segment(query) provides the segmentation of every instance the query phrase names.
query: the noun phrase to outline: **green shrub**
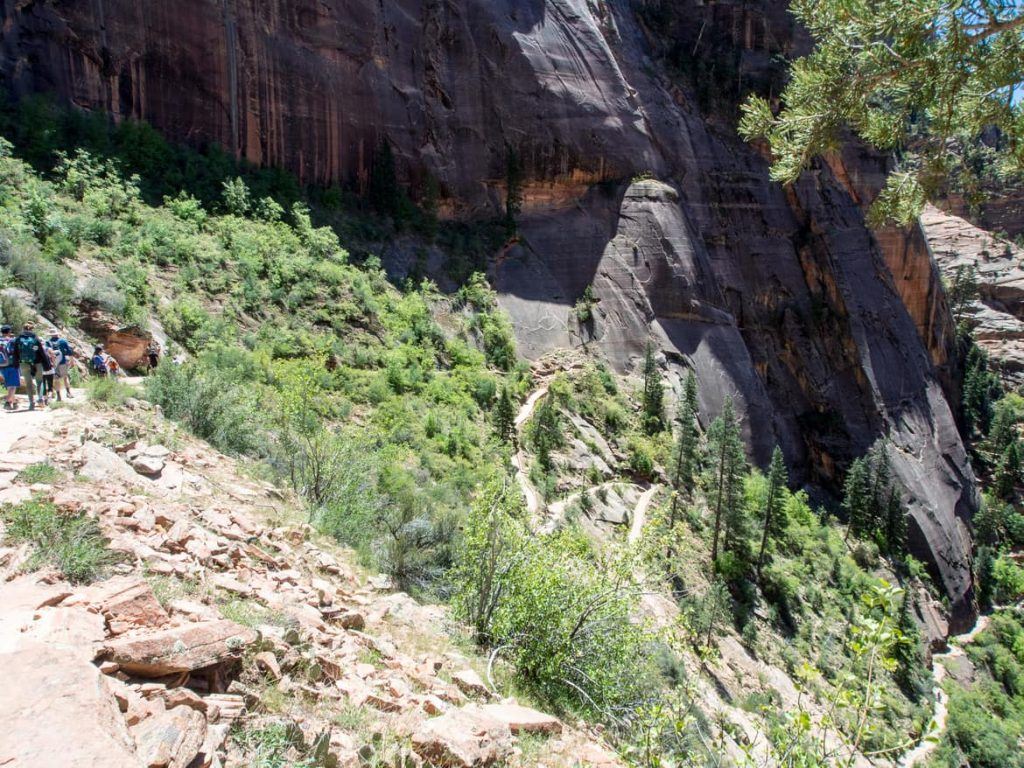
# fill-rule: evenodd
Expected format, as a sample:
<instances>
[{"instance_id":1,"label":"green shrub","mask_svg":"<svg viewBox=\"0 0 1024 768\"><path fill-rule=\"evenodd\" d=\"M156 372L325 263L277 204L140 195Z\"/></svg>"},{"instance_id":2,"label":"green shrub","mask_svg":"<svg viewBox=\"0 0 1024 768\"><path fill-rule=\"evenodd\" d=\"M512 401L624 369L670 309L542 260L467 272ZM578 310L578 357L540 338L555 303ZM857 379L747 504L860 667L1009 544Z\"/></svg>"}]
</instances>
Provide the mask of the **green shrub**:
<instances>
[{"instance_id":1,"label":"green shrub","mask_svg":"<svg viewBox=\"0 0 1024 768\"><path fill-rule=\"evenodd\" d=\"M62 477L61 472L48 461L38 463L30 465L17 474L17 481L28 485L40 483L41 484L51 484L57 481Z\"/></svg>"},{"instance_id":2,"label":"green shrub","mask_svg":"<svg viewBox=\"0 0 1024 768\"><path fill-rule=\"evenodd\" d=\"M67 267L47 261L33 246L13 242L8 238L0 236L0 266L7 268L18 283L25 287L35 297L37 309L44 315L58 321L64 321L68 316L74 295L74 276Z\"/></svg>"},{"instance_id":3,"label":"green shrub","mask_svg":"<svg viewBox=\"0 0 1024 768\"><path fill-rule=\"evenodd\" d=\"M47 565L57 568L71 583L87 583L100 578L117 559L103 536L97 521L83 514L64 514L48 502L33 500L13 507L7 506L0 508L0 515L6 526L6 537L16 543L27 542L35 548L28 566L32 571Z\"/></svg>"},{"instance_id":4,"label":"green shrub","mask_svg":"<svg viewBox=\"0 0 1024 768\"><path fill-rule=\"evenodd\" d=\"M260 417L262 411L257 393L229 371L218 368L213 357L204 357L198 361L190 361L180 365L166 364L159 366L154 374L146 379L146 396L161 407L166 416L181 423L190 431L226 453L267 456L267 439Z\"/></svg>"},{"instance_id":5,"label":"green shrub","mask_svg":"<svg viewBox=\"0 0 1024 768\"><path fill-rule=\"evenodd\" d=\"M122 407L129 398L135 397L137 393L133 388L115 376L93 376L88 379L86 384L87 396L89 400L115 407Z\"/></svg>"}]
</instances>

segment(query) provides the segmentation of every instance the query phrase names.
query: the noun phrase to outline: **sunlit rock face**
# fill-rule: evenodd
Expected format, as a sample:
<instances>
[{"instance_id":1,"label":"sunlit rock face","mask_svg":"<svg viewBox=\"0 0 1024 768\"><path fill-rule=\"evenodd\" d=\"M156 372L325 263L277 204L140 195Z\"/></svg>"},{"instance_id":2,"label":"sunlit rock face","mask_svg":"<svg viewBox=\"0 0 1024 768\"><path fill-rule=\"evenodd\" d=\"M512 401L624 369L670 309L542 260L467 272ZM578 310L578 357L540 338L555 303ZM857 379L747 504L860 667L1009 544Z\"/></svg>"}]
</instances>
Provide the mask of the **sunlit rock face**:
<instances>
[{"instance_id":1,"label":"sunlit rock face","mask_svg":"<svg viewBox=\"0 0 1024 768\"><path fill-rule=\"evenodd\" d=\"M146 120L175 139L220 145L253 162L283 166L305 180L366 187L375 147L386 139L394 149L400 174L417 196L429 175L439 182L447 215L492 216L501 209L508 147L522 158L525 200L519 241L499 254L492 273L526 356L586 343L622 371L632 368L648 337L657 341L670 366L696 368L705 424L730 394L744 413L753 458L763 465L776 442L783 447L796 480L833 487L850 461L886 435L912 511L911 546L930 563L954 606L954 631L974 613L966 522L976 504L973 480L947 399L956 389L951 360L952 324L925 241L917 228L871 233L863 217L886 169L884 159L853 148L816 165L790 190L769 182L763 153L735 137L736 102L751 89L777 95L783 78L776 58L807 47L781 1L702 3L686 0L156 0L27 3L5 0L0 45L2 72L15 92L53 91L81 106ZM592 322L581 328L571 308L589 284L599 301Z\"/></svg>"}]
</instances>

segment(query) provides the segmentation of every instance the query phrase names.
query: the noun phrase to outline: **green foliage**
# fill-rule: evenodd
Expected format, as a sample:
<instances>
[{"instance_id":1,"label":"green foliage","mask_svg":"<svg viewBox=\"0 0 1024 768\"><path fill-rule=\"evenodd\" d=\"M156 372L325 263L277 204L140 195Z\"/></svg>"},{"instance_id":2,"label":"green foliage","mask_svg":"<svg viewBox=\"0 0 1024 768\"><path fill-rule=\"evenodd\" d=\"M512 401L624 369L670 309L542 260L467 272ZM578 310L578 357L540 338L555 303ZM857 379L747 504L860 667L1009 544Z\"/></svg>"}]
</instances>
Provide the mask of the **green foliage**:
<instances>
[{"instance_id":1,"label":"green foliage","mask_svg":"<svg viewBox=\"0 0 1024 768\"><path fill-rule=\"evenodd\" d=\"M492 418L495 432L502 441L506 443L512 441L515 434L515 420L516 412L514 403L508 387L503 385L495 402L492 411Z\"/></svg>"},{"instance_id":2,"label":"green foliage","mask_svg":"<svg viewBox=\"0 0 1024 768\"><path fill-rule=\"evenodd\" d=\"M743 547L743 536L746 531L746 518L742 500L742 485L747 466L739 420L736 416L731 398L727 397L721 415L710 424L707 435L706 467L703 483L708 503L714 515L714 534L711 553L712 563L717 564L721 534L725 531L726 548L736 554L745 554L735 550Z\"/></svg>"},{"instance_id":3,"label":"green foliage","mask_svg":"<svg viewBox=\"0 0 1024 768\"><path fill-rule=\"evenodd\" d=\"M122 407L129 398L136 396L136 391L115 376L90 377L86 383L86 392L89 400L115 407Z\"/></svg>"},{"instance_id":4,"label":"green foliage","mask_svg":"<svg viewBox=\"0 0 1024 768\"><path fill-rule=\"evenodd\" d=\"M10 272L15 282L21 285L33 294L38 309L41 313L57 322L62 322L68 318L72 299L74 295L74 277L68 268L45 257L36 244L25 240L14 241L8 236L0 236L0 266Z\"/></svg>"},{"instance_id":5,"label":"green foliage","mask_svg":"<svg viewBox=\"0 0 1024 768\"><path fill-rule=\"evenodd\" d=\"M536 455L539 466L546 471L553 467L552 452L562 446L564 442L558 410L553 396L549 394L542 399L529 426L528 437Z\"/></svg>"},{"instance_id":6,"label":"green foliage","mask_svg":"<svg viewBox=\"0 0 1024 768\"><path fill-rule=\"evenodd\" d=\"M791 64L789 81L780 95L784 108L776 115L767 99L752 95L744 105L739 131L746 139L767 139L773 153L772 178L793 184L814 157L832 151L841 142L844 130L851 130L861 140L883 151L900 150L902 159L873 206L873 219L910 223L928 198L939 194L952 176L971 174L964 148L985 143L1003 174L1019 173L1024 167L1024 105L1013 96L1021 81L1024 17L1018 4L1002 0L958 2L939 0L890 1L866 5L835 0L794 0L789 8L814 39L814 51ZM997 129L999 142L984 142L983 133Z\"/></svg>"},{"instance_id":7,"label":"green foliage","mask_svg":"<svg viewBox=\"0 0 1024 768\"><path fill-rule=\"evenodd\" d=\"M312 768L315 764L312 757L307 758L302 755L303 738L300 730L291 722L272 722L259 726L246 727L232 732L232 739L247 757L249 768Z\"/></svg>"},{"instance_id":8,"label":"green foliage","mask_svg":"<svg viewBox=\"0 0 1024 768\"><path fill-rule=\"evenodd\" d=\"M906 512L903 507L898 488L893 479L887 444L883 441L873 446L866 456L855 460L848 471L843 490L843 508L846 513L850 533L858 537L873 539L881 549L900 556L905 552L907 531Z\"/></svg>"},{"instance_id":9,"label":"green foliage","mask_svg":"<svg viewBox=\"0 0 1024 768\"><path fill-rule=\"evenodd\" d=\"M0 517L5 525L7 539L14 543L29 543L34 549L27 567L30 571L49 565L60 571L67 580L73 583L87 583L100 579L117 560L104 537L96 520L84 514L64 514L47 501L31 500L16 506L0 506Z\"/></svg>"},{"instance_id":10,"label":"green foliage","mask_svg":"<svg viewBox=\"0 0 1024 768\"><path fill-rule=\"evenodd\" d=\"M643 426L647 434L652 435L662 431L665 427L664 388L660 371L655 358L653 345L649 341L645 347L642 372L643 378L642 400L641 407Z\"/></svg>"},{"instance_id":11,"label":"green foliage","mask_svg":"<svg viewBox=\"0 0 1024 768\"><path fill-rule=\"evenodd\" d=\"M962 403L964 420L968 436L979 435L983 436L988 434L994 415L994 404L1002 394L1002 388L998 378L990 368L988 355L969 338L966 339L967 351L965 356Z\"/></svg>"},{"instance_id":12,"label":"green foliage","mask_svg":"<svg viewBox=\"0 0 1024 768\"><path fill-rule=\"evenodd\" d=\"M33 464L26 467L18 474L16 479L20 482L29 485L38 483L43 484L51 484L57 482L61 477L63 473L47 461Z\"/></svg>"},{"instance_id":13,"label":"green foliage","mask_svg":"<svg viewBox=\"0 0 1024 768\"><path fill-rule=\"evenodd\" d=\"M785 523L783 515L785 498L783 492L788 484L788 475L781 449L777 445L773 451L768 478L768 487L764 497L763 510L762 537L757 562L757 573L759 582L761 576L768 544L770 537L777 540L781 538Z\"/></svg>"},{"instance_id":14,"label":"green foliage","mask_svg":"<svg viewBox=\"0 0 1024 768\"><path fill-rule=\"evenodd\" d=\"M578 322L581 326L586 325L592 322L594 317L594 309L598 302L594 295L592 285L588 284L584 289L582 296L577 301L574 306L574 313Z\"/></svg>"},{"instance_id":15,"label":"green foliage","mask_svg":"<svg viewBox=\"0 0 1024 768\"><path fill-rule=\"evenodd\" d=\"M952 278L946 284L946 293L954 319L958 324L964 321L972 303L979 299L979 285L977 277L977 267L973 264L959 265L956 269Z\"/></svg>"},{"instance_id":16,"label":"green foliage","mask_svg":"<svg viewBox=\"0 0 1024 768\"><path fill-rule=\"evenodd\" d=\"M947 729L930 764L934 768L958 768L967 764L978 768L1023 768L1024 758L1019 746L1024 736L1024 624L1011 611L994 614L990 627L980 634L966 650L977 671L969 688L952 681L946 684L949 695Z\"/></svg>"},{"instance_id":17,"label":"green foliage","mask_svg":"<svg viewBox=\"0 0 1024 768\"><path fill-rule=\"evenodd\" d=\"M474 625L480 638L493 647L501 647L524 680L546 700L617 722L653 694L650 687L651 664L646 652L646 633L631 620L635 602L629 563L600 559L577 532L563 531L538 542L516 515L518 503L511 501L508 480L495 478L472 508L458 555L454 580L456 585L455 604L457 614Z\"/></svg>"}]
</instances>

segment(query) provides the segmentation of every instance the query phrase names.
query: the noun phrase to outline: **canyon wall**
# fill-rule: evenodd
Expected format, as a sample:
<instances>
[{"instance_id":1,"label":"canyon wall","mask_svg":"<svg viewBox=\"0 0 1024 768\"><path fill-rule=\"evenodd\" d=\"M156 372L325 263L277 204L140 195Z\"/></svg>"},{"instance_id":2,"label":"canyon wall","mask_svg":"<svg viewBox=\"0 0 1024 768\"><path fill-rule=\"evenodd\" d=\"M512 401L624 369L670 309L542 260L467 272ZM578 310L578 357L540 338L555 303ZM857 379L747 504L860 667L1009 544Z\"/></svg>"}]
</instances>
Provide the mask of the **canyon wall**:
<instances>
[{"instance_id":1,"label":"canyon wall","mask_svg":"<svg viewBox=\"0 0 1024 768\"><path fill-rule=\"evenodd\" d=\"M501 208L508 146L522 158L526 181L520 240L498 258L492 274L527 356L586 343L623 370L632 366L647 337L656 338L670 364L696 368L705 420L731 395L744 412L754 459L764 464L774 443L782 445L797 481L833 485L850 461L886 436L912 512L911 547L932 565L954 608L954 631L974 614L967 521L977 502L973 479L947 398L955 395L948 361L953 330L928 250L917 229L871 233L862 215L885 171L885 159L852 150L817 165L789 190L769 182L765 157L735 137L735 103L749 89L776 94L783 79L777 57L807 47L780 0L704 4L695 0L179 0L173 4L152 0L4 0L0 71L14 93L53 92L80 106L148 121L173 138L198 144L214 142L253 162L282 165L306 181L365 186L374 149L383 139L392 144L403 179L415 195L428 174L439 181L448 212L465 217L494 215ZM594 322L580 328L571 307L590 284L598 299Z\"/></svg>"}]
</instances>

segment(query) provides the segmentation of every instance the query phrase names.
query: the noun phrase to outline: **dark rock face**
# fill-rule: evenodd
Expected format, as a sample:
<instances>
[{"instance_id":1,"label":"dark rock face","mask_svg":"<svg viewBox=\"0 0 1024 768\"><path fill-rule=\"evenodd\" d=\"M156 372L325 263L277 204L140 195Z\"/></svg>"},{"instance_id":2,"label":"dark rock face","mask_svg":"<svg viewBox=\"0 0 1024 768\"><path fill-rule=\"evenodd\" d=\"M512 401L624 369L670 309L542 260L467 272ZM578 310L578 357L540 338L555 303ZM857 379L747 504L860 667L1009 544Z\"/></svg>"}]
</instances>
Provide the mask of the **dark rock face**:
<instances>
[{"instance_id":1,"label":"dark rock face","mask_svg":"<svg viewBox=\"0 0 1024 768\"><path fill-rule=\"evenodd\" d=\"M54 91L82 106L147 120L176 139L218 143L255 162L281 164L305 179L366 185L374 147L386 137L414 194L428 173L440 182L448 212L493 214L502 203L506 146L517 148L526 176L521 242L500 255L493 274L527 356L585 342L598 348L620 369L629 368L652 333L672 365L692 364L700 375L702 408L710 418L728 393L743 407L756 461L763 463L777 442L802 481L835 483L851 460L886 435L912 511L911 548L933 565L954 606L953 631L969 622L974 610L966 522L976 504L973 480L946 396L952 325L920 232L870 233L862 216L885 169L884 160L853 150L822 163L788 191L768 181L766 161L733 133L735 100L751 86L772 94L782 80L774 56L807 46L780 1L699 3L685 0L212 0L27 3L4 0L0 68L16 92ZM600 301L591 327L579 328L570 307L590 283ZM628 183L642 171L661 181Z\"/></svg>"}]
</instances>

